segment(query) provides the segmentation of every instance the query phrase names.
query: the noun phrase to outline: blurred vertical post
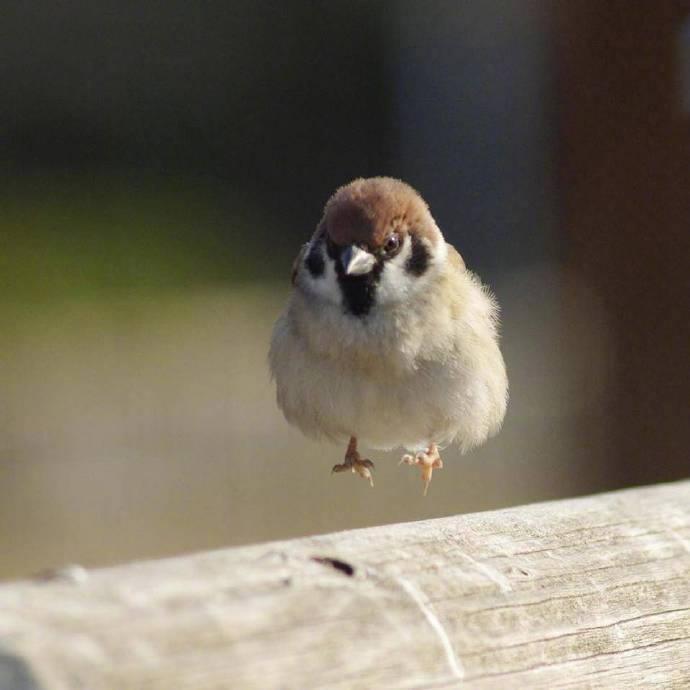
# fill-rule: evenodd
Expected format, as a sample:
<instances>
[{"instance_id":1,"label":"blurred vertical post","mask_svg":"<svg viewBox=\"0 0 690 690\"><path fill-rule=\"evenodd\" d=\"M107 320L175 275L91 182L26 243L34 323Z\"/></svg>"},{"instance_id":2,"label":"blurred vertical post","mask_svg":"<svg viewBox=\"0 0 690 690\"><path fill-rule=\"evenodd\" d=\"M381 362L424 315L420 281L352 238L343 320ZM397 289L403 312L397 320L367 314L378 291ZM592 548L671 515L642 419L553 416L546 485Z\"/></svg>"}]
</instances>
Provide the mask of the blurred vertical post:
<instances>
[{"instance_id":1,"label":"blurred vertical post","mask_svg":"<svg viewBox=\"0 0 690 690\"><path fill-rule=\"evenodd\" d=\"M558 63L561 140L560 169L564 222L569 242L567 262L592 284L606 304L615 341L615 379L609 425L618 485L659 481L687 473L690 442L690 385L687 360L690 349L690 118L684 109L680 41L690 16L688 1L639 2L588 0L579 3L557 2L555 31Z\"/></svg>"}]
</instances>

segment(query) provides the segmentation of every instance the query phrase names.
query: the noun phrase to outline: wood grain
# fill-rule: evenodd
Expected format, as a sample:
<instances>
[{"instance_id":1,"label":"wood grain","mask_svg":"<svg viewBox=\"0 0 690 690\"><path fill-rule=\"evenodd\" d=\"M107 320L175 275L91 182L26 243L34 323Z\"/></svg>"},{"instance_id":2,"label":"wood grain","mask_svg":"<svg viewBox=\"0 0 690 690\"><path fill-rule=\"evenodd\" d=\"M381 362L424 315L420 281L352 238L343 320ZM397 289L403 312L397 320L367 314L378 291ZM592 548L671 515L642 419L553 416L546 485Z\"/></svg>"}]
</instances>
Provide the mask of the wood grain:
<instances>
[{"instance_id":1,"label":"wood grain","mask_svg":"<svg viewBox=\"0 0 690 690\"><path fill-rule=\"evenodd\" d=\"M4 664L26 664L43 690L163 690L355 688L558 688L690 688L690 481L499 511L374 528L129 565L85 574L75 570L44 581L12 583L0 587L0 646L13 653L0 655L0 680Z\"/></svg>"}]
</instances>

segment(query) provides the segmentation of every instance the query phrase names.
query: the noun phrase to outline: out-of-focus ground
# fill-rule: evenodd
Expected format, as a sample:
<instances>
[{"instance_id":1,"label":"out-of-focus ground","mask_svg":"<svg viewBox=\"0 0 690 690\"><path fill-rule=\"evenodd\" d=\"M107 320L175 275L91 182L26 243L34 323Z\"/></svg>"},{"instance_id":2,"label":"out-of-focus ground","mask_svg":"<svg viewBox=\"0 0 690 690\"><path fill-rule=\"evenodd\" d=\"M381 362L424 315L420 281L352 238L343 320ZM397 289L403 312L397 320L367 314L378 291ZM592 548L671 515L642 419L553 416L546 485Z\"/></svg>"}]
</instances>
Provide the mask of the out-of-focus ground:
<instances>
[{"instance_id":1,"label":"out-of-focus ground","mask_svg":"<svg viewBox=\"0 0 690 690\"><path fill-rule=\"evenodd\" d=\"M344 448L308 441L286 424L276 406L265 362L271 327L287 292L287 281L273 288L201 289L187 293L153 292L146 296L71 299L22 309L4 308L0 316L0 346L2 350L2 453L6 459L0 466L0 577L11 577L74 561L89 566L193 550L487 509L592 490L604 483L602 416L610 351L606 337L605 317L593 296L553 268L543 267L508 275L494 287L503 305L503 345L511 379L511 402L503 432L484 447L462 458L453 448L444 451L445 469L436 473L428 496L423 498L417 470L397 466L399 453L371 452L376 463L375 488L351 475L330 475L331 465L340 461Z\"/></svg>"}]
</instances>

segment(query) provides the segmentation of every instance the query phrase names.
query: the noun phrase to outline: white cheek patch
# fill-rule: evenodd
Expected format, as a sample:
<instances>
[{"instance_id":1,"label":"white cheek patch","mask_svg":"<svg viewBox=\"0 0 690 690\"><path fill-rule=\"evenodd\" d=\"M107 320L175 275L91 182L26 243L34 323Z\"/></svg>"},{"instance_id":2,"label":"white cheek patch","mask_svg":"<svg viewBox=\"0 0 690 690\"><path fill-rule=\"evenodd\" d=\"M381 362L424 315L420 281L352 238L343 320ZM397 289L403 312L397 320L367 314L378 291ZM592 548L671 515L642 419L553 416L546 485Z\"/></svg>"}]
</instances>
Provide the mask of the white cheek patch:
<instances>
[{"instance_id":1,"label":"white cheek patch","mask_svg":"<svg viewBox=\"0 0 690 690\"><path fill-rule=\"evenodd\" d=\"M386 262L377 291L378 301L382 305L403 301L423 286L427 278L426 274L420 277L413 274L407 269L406 265L412 254L412 244L410 238L406 235L402 250L393 258Z\"/></svg>"},{"instance_id":2,"label":"white cheek patch","mask_svg":"<svg viewBox=\"0 0 690 690\"><path fill-rule=\"evenodd\" d=\"M448 248L445 240L441 237L437 244L435 252L435 257L433 260L433 265L440 266L444 264L447 260Z\"/></svg>"},{"instance_id":3,"label":"white cheek patch","mask_svg":"<svg viewBox=\"0 0 690 690\"><path fill-rule=\"evenodd\" d=\"M300 271L301 276L300 283L303 289L318 299L322 300L331 304L340 305L342 296L338 283L333 261L326 255L323 243L320 244L317 250L321 255L324 262L324 270L322 274L316 277L312 276L305 264L308 256L311 249L311 245L304 253L304 257Z\"/></svg>"},{"instance_id":4,"label":"white cheek patch","mask_svg":"<svg viewBox=\"0 0 690 690\"><path fill-rule=\"evenodd\" d=\"M403 247L397 255L386 263L382 272L380 282L378 286L377 295L379 303L383 305L404 300L409 294L413 287L412 283L414 279L405 268L405 265L411 255L411 243L408 236L404 241Z\"/></svg>"}]
</instances>

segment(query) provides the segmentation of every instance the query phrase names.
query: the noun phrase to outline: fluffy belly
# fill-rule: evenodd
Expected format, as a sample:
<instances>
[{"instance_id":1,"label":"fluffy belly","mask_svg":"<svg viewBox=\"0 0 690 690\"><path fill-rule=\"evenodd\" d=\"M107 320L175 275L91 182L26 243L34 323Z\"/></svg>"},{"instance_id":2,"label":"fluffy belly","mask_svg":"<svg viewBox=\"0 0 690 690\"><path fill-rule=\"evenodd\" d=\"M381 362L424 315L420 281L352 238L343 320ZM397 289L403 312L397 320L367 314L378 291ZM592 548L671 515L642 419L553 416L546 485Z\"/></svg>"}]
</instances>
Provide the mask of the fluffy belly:
<instances>
[{"instance_id":1,"label":"fluffy belly","mask_svg":"<svg viewBox=\"0 0 690 690\"><path fill-rule=\"evenodd\" d=\"M278 378L278 401L288 421L312 437L326 437L336 441L344 441L351 436L355 436L366 445L379 449L389 449L399 446L414 450L426 447L432 441L442 444L451 440L458 430L459 423L449 411L457 396L449 389L450 379L439 371L440 365L428 365L408 374L388 377L376 377L364 371L353 370L345 371L330 360L323 360L317 365L312 363L306 376L301 366L293 366Z\"/></svg>"},{"instance_id":2,"label":"fluffy belly","mask_svg":"<svg viewBox=\"0 0 690 690\"><path fill-rule=\"evenodd\" d=\"M476 355L455 351L450 364L428 359L407 359L394 348L378 353L373 346L348 351L345 335L325 328L316 329L327 336L338 356L330 356L325 346L318 353L296 329L291 328L285 315L276 323L270 355L271 370L276 381L278 403L288 421L309 436L342 442L355 435L364 445L384 450L399 447L417 451L433 442L443 446L455 440L463 452L481 443L500 428L507 400L507 381L502 359L495 341L487 334L484 347L475 349ZM398 342L391 335L385 342Z\"/></svg>"}]
</instances>

